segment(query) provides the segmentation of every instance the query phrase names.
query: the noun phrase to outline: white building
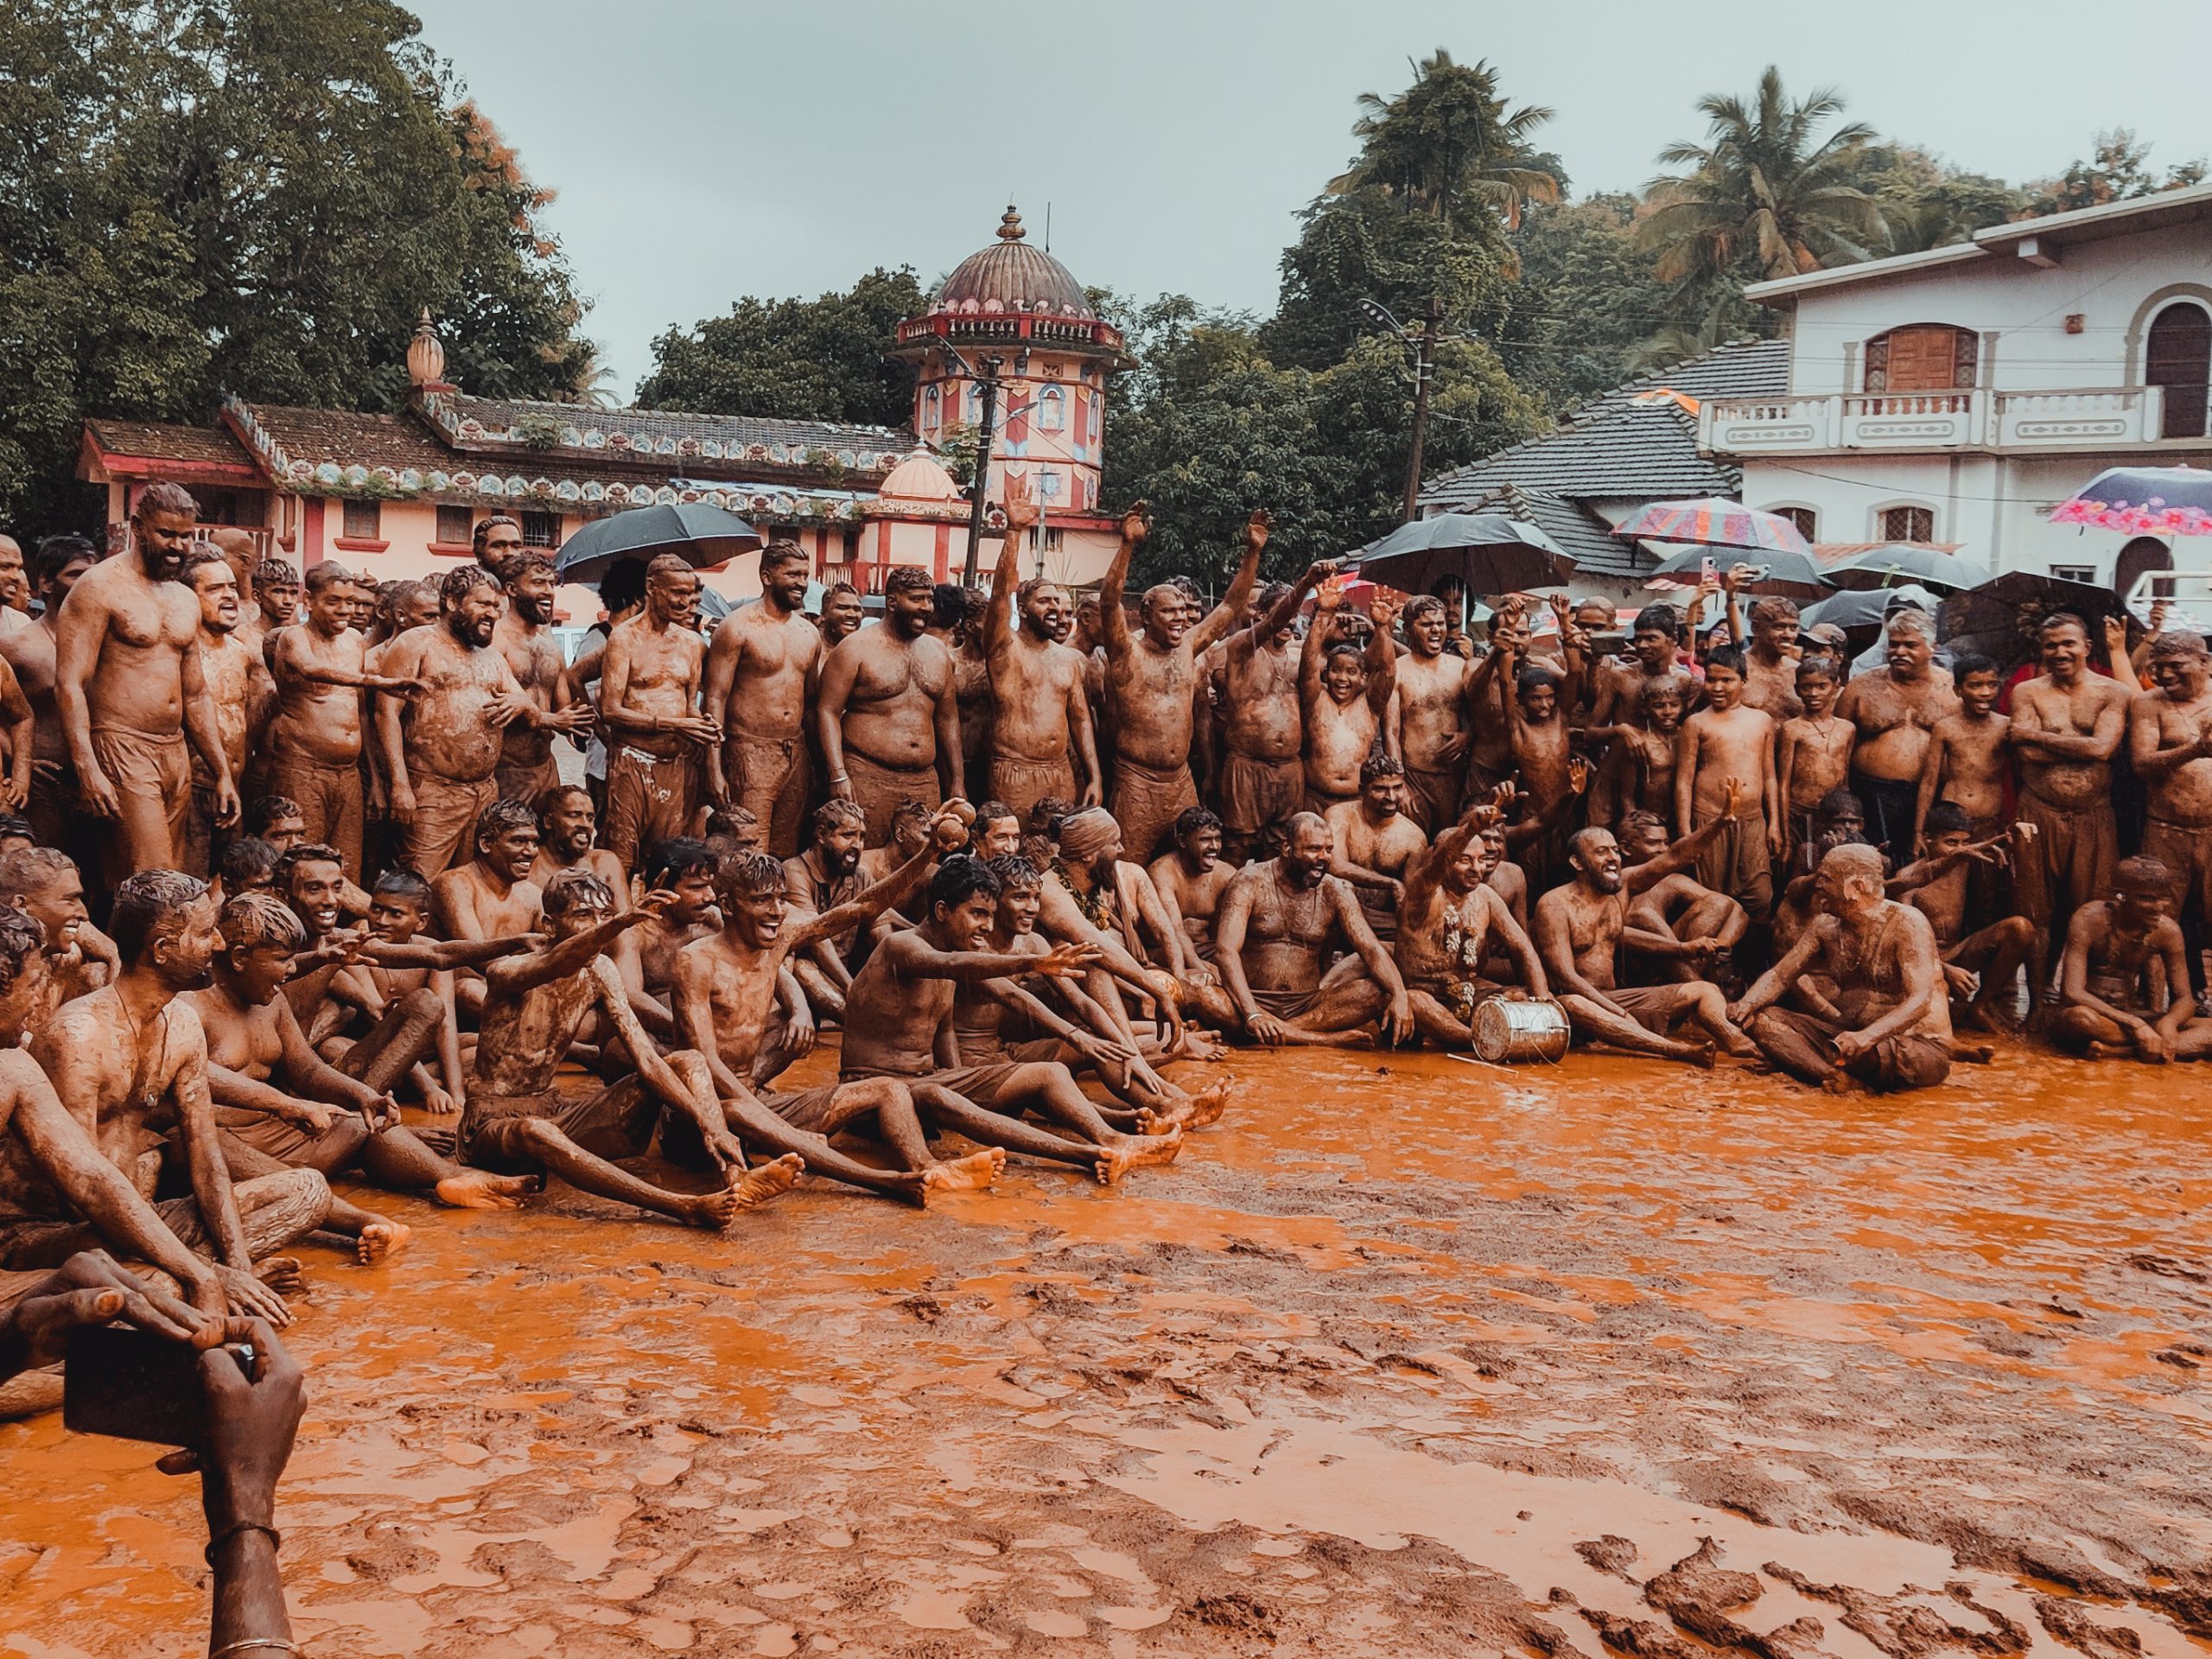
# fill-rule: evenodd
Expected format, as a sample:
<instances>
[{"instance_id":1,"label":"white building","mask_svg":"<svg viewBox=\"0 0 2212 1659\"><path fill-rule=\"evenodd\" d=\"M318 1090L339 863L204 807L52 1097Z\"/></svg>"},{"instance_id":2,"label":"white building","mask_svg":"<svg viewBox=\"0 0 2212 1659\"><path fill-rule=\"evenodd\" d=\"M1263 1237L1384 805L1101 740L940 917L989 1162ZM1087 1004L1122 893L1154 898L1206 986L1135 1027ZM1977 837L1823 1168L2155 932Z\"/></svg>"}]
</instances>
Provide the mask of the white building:
<instances>
[{"instance_id":1,"label":"white building","mask_svg":"<svg viewBox=\"0 0 2212 1659\"><path fill-rule=\"evenodd\" d=\"M2206 413L2212 372L2212 184L1989 228L1967 243L1754 285L1747 296L1789 314L1787 386L1777 395L1711 397L1700 408L1697 443L1705 454L1739 469L1745 503L1792 517L1809 540L1828 544L1908 541L1943 543L1993 569L2061 575L2131 590L2175 592L2174 581L2151 573L2180 570L2183 596L2200 599L2212 584L2212 537L2153 538L2047 523L2048 511L2107 466L2212 466Z\"/></svg>"}]
</instances>

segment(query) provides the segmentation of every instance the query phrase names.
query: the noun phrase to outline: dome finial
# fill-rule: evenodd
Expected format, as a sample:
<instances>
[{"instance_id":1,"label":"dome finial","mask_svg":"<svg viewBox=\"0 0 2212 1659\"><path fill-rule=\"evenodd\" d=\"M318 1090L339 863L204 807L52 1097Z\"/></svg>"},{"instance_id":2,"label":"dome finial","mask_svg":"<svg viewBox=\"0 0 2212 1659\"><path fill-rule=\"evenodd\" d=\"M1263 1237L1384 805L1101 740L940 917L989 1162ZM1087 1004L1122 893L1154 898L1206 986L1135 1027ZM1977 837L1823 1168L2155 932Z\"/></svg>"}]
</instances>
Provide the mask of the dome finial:
<instances>
[{"instance_id":1,"label":"dome finial","mask_svg":"<svg viewBox=\"0 0 2212 1659\"><path fill-rule=\"evenodd\" d=\"M1014 204L1010 202L1003 216L996 234L1001 239L1010 242L1024 239L1026 235L1020 215Z\"/></svg>"},{"instance_id":2,"label":"dome finial","mask_svg":"<svg viewBox=\"0 0 2212 1659\"><path fill-rule=\"evenodd\" d=\"M422 311L418 327L407 349L406 360L411 386L420 389L427 389L442 386L446 363L445 352L434 325L429 309L426 306Z\"/></svg>"}]
</instances>

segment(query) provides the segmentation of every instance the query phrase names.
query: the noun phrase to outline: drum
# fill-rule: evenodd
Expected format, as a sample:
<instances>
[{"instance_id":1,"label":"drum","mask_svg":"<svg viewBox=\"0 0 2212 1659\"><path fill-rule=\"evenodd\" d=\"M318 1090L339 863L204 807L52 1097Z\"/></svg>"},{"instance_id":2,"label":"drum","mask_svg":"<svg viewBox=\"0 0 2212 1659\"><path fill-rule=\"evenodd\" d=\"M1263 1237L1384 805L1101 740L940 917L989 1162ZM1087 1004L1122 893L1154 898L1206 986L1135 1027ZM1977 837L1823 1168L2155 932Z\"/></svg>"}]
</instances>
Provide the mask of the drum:
<instances>
[{"instance_id":1,"label":"drum","mask_svg":"<svg viewBox=\"0 0 2212 1659\"><path fill-rule=\"evenodd\" d=\"M1535 1062L1558 1063L1569 1047L1570 1028L1567 1014L1556 1001L1495 998L1477 1007L1472 1022L1474 1052L1482 1059L1497 1065Z\"/></svg>"}]
</instances>

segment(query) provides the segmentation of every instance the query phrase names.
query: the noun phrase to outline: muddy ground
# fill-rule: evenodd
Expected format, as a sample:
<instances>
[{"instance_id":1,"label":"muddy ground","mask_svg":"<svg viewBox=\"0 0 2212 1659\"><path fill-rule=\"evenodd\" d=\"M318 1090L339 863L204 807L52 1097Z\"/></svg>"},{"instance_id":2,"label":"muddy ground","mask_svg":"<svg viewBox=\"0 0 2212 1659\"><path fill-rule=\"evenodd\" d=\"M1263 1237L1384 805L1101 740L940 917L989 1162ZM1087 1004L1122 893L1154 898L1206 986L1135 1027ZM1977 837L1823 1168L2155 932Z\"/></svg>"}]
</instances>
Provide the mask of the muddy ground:
<instances>
[{"instance_id":1,"label":"muddy ground","mask_svg":"<svg viewBox=\"0 0 2212 1659\"><path fill-rule=\"evenodd\" d=\"M1682 1655L2176 1654L2212 1649L2212 1236L2211 1075L2061 1062L2022 1050L1905 1103L1827 1099L1770 1079L1577 1055L1561 1068L1506 1072L1439 1056L1243 1055L1240 1101L1176 1166L1109 1192L1034 1168L922 1215L810 1182L721 1239L626 1218L561 1189L524 1218L389 1205L418 1230L404 1255L372 1270L321 1251L294 1340L315 1389L281 1507L296 1628L320 1656L974 1655ZM206 1593L194 1495L150 1470L151 1447L66 1437L51 1418L0 1429L0 1654L131 1659L201 1652Z\"/></svg>"}]
</instances>

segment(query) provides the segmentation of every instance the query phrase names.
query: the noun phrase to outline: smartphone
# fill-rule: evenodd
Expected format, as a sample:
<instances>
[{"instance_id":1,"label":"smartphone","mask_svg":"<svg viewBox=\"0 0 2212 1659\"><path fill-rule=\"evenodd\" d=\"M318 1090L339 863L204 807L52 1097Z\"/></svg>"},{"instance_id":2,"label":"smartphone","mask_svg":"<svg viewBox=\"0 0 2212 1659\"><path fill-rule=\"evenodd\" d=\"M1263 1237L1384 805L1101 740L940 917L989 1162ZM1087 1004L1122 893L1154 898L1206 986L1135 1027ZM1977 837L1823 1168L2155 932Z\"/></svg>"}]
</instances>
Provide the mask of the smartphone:
<instances>
[{"instance_id":1,"label":"smartphone","mask_svg":"<svg viewBox=\"0 0 2212 1659\"><path fill-rule=\"evenodd\" d=\"M1702 557L1700 568L1700 581L1704 583L1712 583L1718 581L1717 561L1709 554Z\"/></svg>"},{"instance_id":2,"label":"smartphone","mask_svg":"<svg viewBox=\"0 0 2212 1659\"><path fill-rule=\"evenodd\" d=\"M185 1343L123 1325L76 1328L68 1334L65 1358L63 1422L68 1430L180 1447L200 1446L205 1440L205 1399L198 1370L200 1351ZM241 1361L251 1368L251 1352L239 1344Z\"/></svg>"}]
</instances>

